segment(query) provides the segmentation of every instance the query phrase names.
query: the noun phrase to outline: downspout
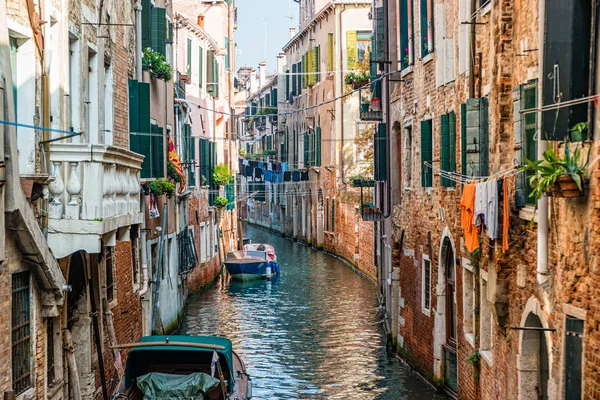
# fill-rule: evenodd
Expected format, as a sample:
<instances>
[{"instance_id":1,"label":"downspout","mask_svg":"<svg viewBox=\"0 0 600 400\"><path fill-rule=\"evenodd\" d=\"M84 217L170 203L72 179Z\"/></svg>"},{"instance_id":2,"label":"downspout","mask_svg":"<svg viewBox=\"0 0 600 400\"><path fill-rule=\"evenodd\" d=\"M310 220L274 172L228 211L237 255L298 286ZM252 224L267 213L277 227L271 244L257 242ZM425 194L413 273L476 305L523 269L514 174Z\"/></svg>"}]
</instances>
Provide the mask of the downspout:
<instances>
[{"instance_id":1,"label":"downspout","mask_svg":"<svg viewBox=\"0 0 600 400\"><path fill-rule=\"evenodd\" d=\"M142 7L141 2L138 1L134 7L136 15L135 27L136 31L136 78L140 83L143 79L142 68Z\"/></svg>"},{"instance_id":2,"label":"downspout","mask_svg":"<svg viewBox=\"0 0 600 400\"><path fill-rule=\"evenodd\" d=\"M386 37L386 49L385 56L387 62L383 64L384 68L383 69L385 76L382 83L382 94L385 95L385 109L384 109L386 125L386 165L387 173L386 175L387 181L383 184L387 186L387 208L383 219L388 219L391 215L391 209L392 205L391 198L391 135L389 132L391 131L390 120L390 89L389 80L390 64L391 60L389 60L390 50L389 19L388 12L389 14L389 0L383 0L384 13L384 29Z\"/></svg>"},{"instance_id":3,"label":"downspout","mask_svg":"<svg viewBox=\"0 0 600 400\"><path fill-rule=\"evenodd\" d=\"M475 71L475 55L474 57L476 46L476 25L474 20L473 22L473 17L474 19L473 14L477 8L477 0L471 0L470 8L471 12L471 15L468 21L470 30L470 48L469 55L470 59L469 68L469 98L475 98L475 79L474 75Z\"/></svg>"},{"instance_id":4,"label":"downspout","mask_svg":"<svg viewBox=\"0 0 600 400\"><path fill-rule=\"evenodd\" d=\"M49 81L50 57L46 57L46 50L44 45L40 52L42 65L42 72L41 76L42 80L42 125L44 128L50 128L50 96ZM50 175L50 131L46 129L43 132L43 164L42 162L43 169L42 173ZM48 213L49 207L49 197L47 194L43 196L42 205L42 231L45 238L47 238L48 234L49 217ZM43 43L48 35L43 35L42 41ZM47 29L45 24L44 31Z\"/></svg>"},{"instance_id":5,"label":"downspout","mask_svg":"<svg viewBox=\"0 0 600 400\"><path fill-rule=\"evenodd\" d=\"M538 225L537 240L537 280L539 284L546 288L548 285L548 196L543 196L538 200L537 211L537 221ZM541 77L543 73L544 59L545 16L545 0L539 0L539 28L538 75ZM548 142L544 140L542 135L538 133L537 156L537 160L542 160L544 152L548 149ZM542 132L542 113L540 110L537 117L538 122L538 132ZM538 86L538 98L542 100L542 95L543 83ZM544 80L540 79L540 83Z\"/></svg>"}]
</instances>

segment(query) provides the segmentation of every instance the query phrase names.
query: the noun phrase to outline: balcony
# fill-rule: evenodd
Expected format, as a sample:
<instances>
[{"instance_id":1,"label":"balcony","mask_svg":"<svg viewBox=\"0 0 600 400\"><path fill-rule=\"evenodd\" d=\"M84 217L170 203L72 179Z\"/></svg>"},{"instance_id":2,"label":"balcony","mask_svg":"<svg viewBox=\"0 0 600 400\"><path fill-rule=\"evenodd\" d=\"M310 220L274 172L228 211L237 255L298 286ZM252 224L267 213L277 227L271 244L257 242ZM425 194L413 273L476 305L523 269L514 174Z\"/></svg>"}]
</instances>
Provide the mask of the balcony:
<instances>
[{"instance_id":1,"label":"balcony","mask_svg":"<svg viewBox=\"0 0 600 400\"><path fill-rule=\"evenodd\" d=\"M140 211L140 174L143 156L121 148L103 145L79 144L52 144L50 151L50 161L52 165L52 176L54 180L48 185L52 200L49 207L49 231L48 242L55 256L59 259L81 249L89 253L100 253L102 240L106 245L114 245L118 235L119 240L125 241L129 239L129 225L142 223L143 215Z\"/></svg>"}]
</instances>

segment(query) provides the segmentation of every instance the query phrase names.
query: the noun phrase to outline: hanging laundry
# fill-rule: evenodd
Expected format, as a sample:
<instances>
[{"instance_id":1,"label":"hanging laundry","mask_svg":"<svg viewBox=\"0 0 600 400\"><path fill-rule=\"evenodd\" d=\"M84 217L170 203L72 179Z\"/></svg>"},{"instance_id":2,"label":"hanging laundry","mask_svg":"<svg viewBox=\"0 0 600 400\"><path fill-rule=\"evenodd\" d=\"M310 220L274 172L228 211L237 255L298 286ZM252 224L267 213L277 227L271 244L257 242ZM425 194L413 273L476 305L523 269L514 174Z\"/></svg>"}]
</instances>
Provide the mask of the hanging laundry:
<instances>
[{"instance_id":1,"label":"hanging laundry","mask_svg":"<svg viewBox=\"0 0 600 400\"><path fill-rule=\"evenodd\" d=\"M289 168L287 163L282 163L281 166L282 172L286 172L289 171Z\"/></svg>"},{"instance_id":2,"label":"hanging laundry","mask_svg":"<svg viewBox=\"0 0 600 400\"><path fill-rule=\"evenodd\" d=\"M255 168L254 171L254 178L260 180L262 180L263 174L263 170L260 168Z\"/></svg>"},{"instance_id":3,"label":"hanging laundry","mask_svg":"<svg viewBox=\"0 0 600 400\"><path fill-rule=\"evenodd\" d=\"M248 166L245 167L245 176L248 177L252 177L253 175L254 169L253 167L248 165Z\"/></svg>"},{"instance_id":4,"label":"hanging laundry","mask_svg":"<svg viewBox=\"0 0 600 400\"><path fill-rule=\"evenodd\" d=\"M461 200L461 225L464 231L465 245L468 251L471 252L478 248L479 248L478 232L478 228L473 225L474 217L474 208L475 204L476 188L475 184L468 183L463 186L463 192Z\"/></svg>"},{"instance_id":5,"label":"hanging laundry","mask_svg":"<svg viewBox=\"0 0 600 400\"><path fill-rule=\"evenodd\" d=\"M243 159L243 165L248 166L250 165L249 160L245 159Z\"/></svg>"},{"instance_id":6,"label":"hanging laundry","mask_svg":"<svg viewBox=\"0 0 600 400\"><path fill-rule=\"evenodd\" d=\"M281 183L283 181L282 177L283 173L281 172L275 172L274 175L274 182L277 183Z\"/></svg>"},{"instance_id":7,"label":"hanging laundry","mask_svg":"<svg viewBox=\"0 0 600 400\"><path fill-rule=\"evenodd\" d=\"M475 185L475 194L474 213L473 226L482 226L486 223L485 219L487 206L487 186L486 182L482 182Z\"/></svg>"},{"instance_id":8,"label":"hanging laundry","mask_svg":"<svg viewBox=\"0 0 600 400\"><path fill-rule=\"evenodd\" d=\"M258 162L256 161L251 161L250 160L249 165L254 168L258 167Z\"/></svg>"},{"instance_id":9,"label":"hanging laundry","mask_svg":"<svg viewBox=\"0 0 600 400\"><path fill-rule=\"evenodd\" d=\"M265 166L263 162L258 162L258 168L263 169L265 169Z\"/></svg>"},{"instance_id":10,"label":"hanging laundry","mask_svg":"<svg viewBox=\"0 0 600 400\"><path fill-rule=\"evenodd\" d=\"M275 171L280 172L282 172L281 164L277 163L276 165L275 163Z\"/></svg>"},{"instance_id":11,"label":"hanging laundry","mask_svg":"<svg viewBox=\"0 0 600 400\"><path fill-rule=\"evenodd\" d=\"M272 179L273 175L272 171L268 170L265 170L263 171L264 175L264 180L268 182L272 182Z\"/></svg>"},{"instance_id":12,"label":"hanging laundry","mask_svg":"<svg viewBox=\"0 0 600 400\"><path fill-rule=\"evenodd\" d=\"M273 169L273 165L272 163L268 163L267 166L267 170L271 171L275 170Z\"/></svg>"},{"instance_id":13,"label":"hanging laundry","mask_svg":"<svg viewBox=\"0 0 600 400\"><path fill-rule=\"evenodd\" d=\"M496 179L486 182L487 206L485 219L486 221L487 234L490 239L494 240L497 238L498 220L498 185Z\"/></svg>"},{"instance_id":14,"label":"hanging laundry","mask_svg":"<svg viewBox=\"0 0 600 400\"><path fill-rule=\"evenodd\" d=\"M503 196L504 200L503 205L503 243L502 248L504 254L508 250L509 246L508 240L509 220L509 204L508 189L507 178L508 177L504 176L503 181Z\"/></svg>"}]
</instances>

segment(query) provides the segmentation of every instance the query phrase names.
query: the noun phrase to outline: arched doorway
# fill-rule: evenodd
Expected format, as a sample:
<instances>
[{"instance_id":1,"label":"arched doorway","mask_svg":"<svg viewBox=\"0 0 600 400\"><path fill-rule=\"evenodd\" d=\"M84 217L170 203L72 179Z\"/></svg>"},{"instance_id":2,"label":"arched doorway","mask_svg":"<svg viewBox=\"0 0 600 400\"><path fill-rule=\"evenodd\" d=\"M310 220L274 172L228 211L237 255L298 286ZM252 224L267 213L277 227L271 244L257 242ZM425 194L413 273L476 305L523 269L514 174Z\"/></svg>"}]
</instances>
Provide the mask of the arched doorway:
<instances>
[{"instance_id":1,"label":"arched doorway","mask_svg":"<svg viewBox=\"0 0 600 400\"><path fill-rule=\"evenodd\" d=\"M456 283L456 277L455 254L451 239L447 236L443 239L441 251L440 265L444 273L445 299L445 342L443 345L443 369L444 385L454 393L458 393L457 364L457 328Z\"/></svg>"},{"instance_id":2,"label":"arched doorway","mask_svg":"<svg viewBox=\"0 0 600 400\"><path fill-rule=\"evenodd\" d=\"M540 318L532 312L529 312L525 321L524 327L534 329L523 330L521 338L519 360L519 399L533 399L544 400L548 399L548 388L549 370L548 349L545 332Z\"/></svg>"}]
</instances>

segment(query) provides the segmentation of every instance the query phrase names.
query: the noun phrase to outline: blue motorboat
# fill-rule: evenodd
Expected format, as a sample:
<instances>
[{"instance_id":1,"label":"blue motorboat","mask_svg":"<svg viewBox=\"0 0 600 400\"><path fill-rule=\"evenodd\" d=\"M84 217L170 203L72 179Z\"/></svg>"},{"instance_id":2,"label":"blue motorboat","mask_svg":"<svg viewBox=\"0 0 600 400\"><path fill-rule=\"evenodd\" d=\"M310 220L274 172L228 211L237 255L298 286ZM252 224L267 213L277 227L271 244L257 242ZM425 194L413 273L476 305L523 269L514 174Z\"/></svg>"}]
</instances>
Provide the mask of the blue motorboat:
<instances>
[{"instance_id":1,"label":"blue motorboat","mask_svg":"<svg viewBox=\"0 0 600 400\"><path fill-rule=\"evenodd\" d=\"M225 265L228 272L231 276L233 280L244 281L248 281L260 279L269 279L280 274L279 265L269 252L265 251L258 251L244 250L242 251L236 251L228 253L226 258Z\"/></svg>"}]
</instances>

